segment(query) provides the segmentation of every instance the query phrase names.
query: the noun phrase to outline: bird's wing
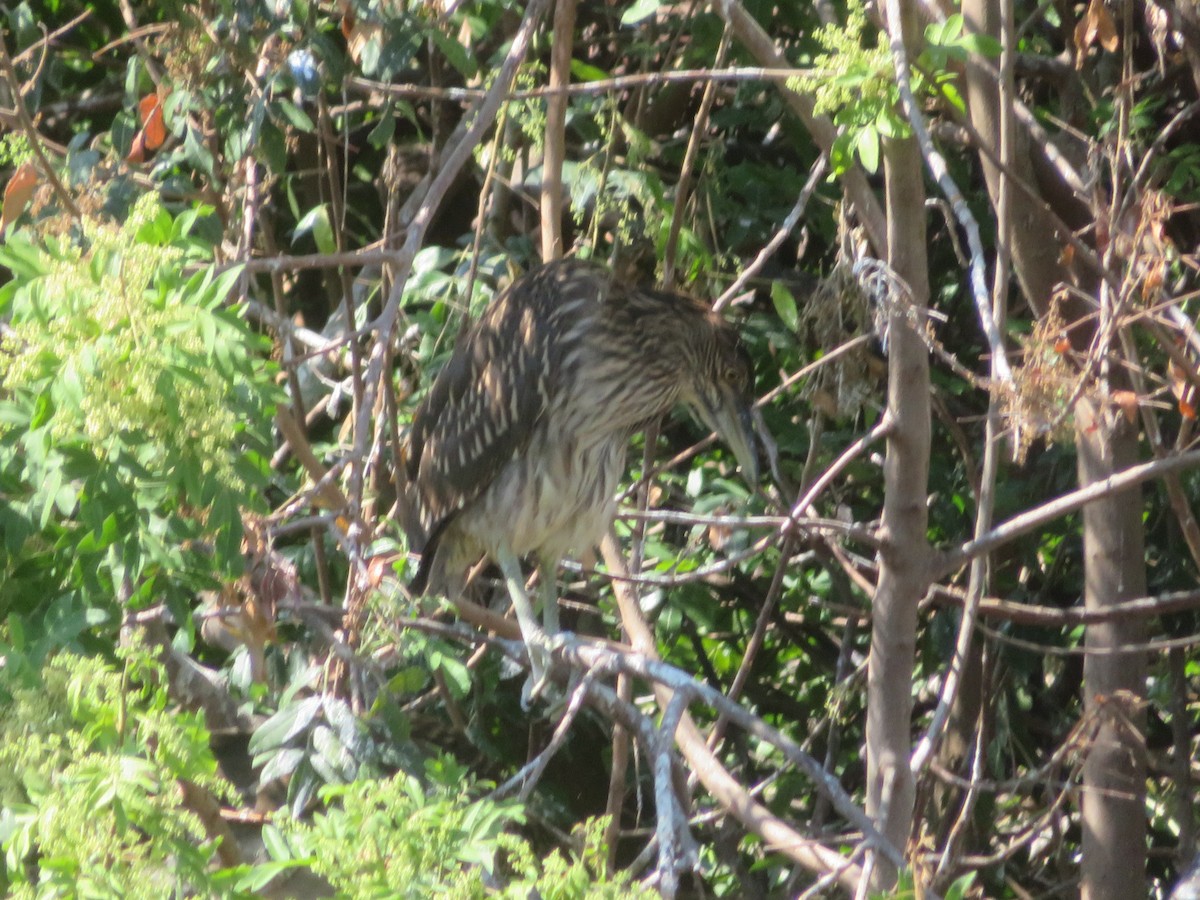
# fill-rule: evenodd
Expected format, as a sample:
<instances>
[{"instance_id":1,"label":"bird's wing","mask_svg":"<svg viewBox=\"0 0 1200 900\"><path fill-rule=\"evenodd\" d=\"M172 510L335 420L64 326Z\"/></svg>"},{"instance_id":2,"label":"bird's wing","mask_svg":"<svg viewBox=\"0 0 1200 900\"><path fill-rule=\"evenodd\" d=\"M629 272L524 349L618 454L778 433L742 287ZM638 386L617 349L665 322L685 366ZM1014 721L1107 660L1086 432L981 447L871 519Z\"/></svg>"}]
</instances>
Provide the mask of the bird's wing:
<instances>
[{"instance_id":1,"label":"bird's wing","mask_svg":"<svg viewBox=\"0 0 1200 900\"><path fill-rule=\"evenodd\" d=\"M414 417L407 461L409 478L417 484L431 533L482 493L506 463L524 451L558 384L562 357L562 316L570 309L603 291L602 268L580 263L563 263L541 268L519 280L491 304L480 319L461 334L449 360Z\"/></svg>"}]
</instances>

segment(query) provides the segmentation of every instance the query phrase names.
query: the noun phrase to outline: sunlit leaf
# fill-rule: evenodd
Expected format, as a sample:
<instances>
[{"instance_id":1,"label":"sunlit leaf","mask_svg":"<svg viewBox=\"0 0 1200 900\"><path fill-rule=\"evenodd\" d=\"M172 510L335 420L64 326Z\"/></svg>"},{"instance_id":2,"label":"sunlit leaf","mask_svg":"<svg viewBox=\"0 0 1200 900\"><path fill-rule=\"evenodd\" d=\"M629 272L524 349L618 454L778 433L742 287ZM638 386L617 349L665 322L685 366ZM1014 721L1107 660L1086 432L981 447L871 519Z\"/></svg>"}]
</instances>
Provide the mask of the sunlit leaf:
<instances>
[{"instance_id":1,"label":"sunlit leaf","mask_svg":"<svg viewBox=\"0 0 1200 900\"><path fill-rule=\"evenodd\" d=\"M771 298L777 313L789 330L794 331L798 328L798 309L794 295L784 282L776 280L771 284Z\"/></svg>"},{"instance_id":2,"label":"sunlit leaf","mask_svg":"<svg viewBox=\"0 0 1200 900\"><path fill-rule=\"evenodd\" d=\"M293 237L293 242L307 233L311 233L320 253L330 254L336 251L336 246L327 206L323 204L310 210L300 221L297 225Z\"/></svg>"},{"instance_id":3,"label":"sunlit leaf","mask_svg":"<svg viewBox=\"0 0 1200 900\"><path fill-rule=\"evenodd\" d=\"M621 25L634 25L655 14L662 4L662 0L636 0L621 14Z\"/></svg>"},{"instance_id":4,"label":"sunlit leaf","mask_svg":"<svg viewBox=\"0 0 1200 900\"><path fill-rule=\"evenodd\" d=\"M3 211L0 217L0 230L4 229L22 213L32 197L38 181L37 168L31 163L25 163L18 167L5 186L3 197Z\"/></svg>"}]
</instances>

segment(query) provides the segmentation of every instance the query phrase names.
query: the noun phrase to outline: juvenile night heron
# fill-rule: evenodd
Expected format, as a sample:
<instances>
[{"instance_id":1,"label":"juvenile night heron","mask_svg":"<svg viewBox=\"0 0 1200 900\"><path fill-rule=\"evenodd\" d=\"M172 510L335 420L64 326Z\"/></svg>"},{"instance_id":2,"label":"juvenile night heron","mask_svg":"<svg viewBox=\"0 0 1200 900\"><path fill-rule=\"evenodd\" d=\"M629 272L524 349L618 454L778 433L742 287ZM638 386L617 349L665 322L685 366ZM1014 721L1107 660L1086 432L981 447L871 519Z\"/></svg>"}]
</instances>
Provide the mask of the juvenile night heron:
<instances>
[{"instance_id":1,"label":"juvenile night heron","mask_svg":"<svg viewBox=\"0 0 1200 900\"><path fill-rule=\"evenodd\" d=\"M452 355L414 415L405 462L427 538L413 590L453 595L462 589L467 570L486 555L500 567L529 653L535 692L544 681L551 639L559 631L555 573L566 554L587 552L599 543L615 513L614 494L623 471L630 436L677 405L687 405L729 444L750 483L757 479L757 458L752 419L752 367L734 329L703 302L678 294L626 286L601 264L565 260L540 267L517 280L460 334ZM531 555L539 565L545 631L535 620L519 561Z\"/></svg>"}]
</instances>

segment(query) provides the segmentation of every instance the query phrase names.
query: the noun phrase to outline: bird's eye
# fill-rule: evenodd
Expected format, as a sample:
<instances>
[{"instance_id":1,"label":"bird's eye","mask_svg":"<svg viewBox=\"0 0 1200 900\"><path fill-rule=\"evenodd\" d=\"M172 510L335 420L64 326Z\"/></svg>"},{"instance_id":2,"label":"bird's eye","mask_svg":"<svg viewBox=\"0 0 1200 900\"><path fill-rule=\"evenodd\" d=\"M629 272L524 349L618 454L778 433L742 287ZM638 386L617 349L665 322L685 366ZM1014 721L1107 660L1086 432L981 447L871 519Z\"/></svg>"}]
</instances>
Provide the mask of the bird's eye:
<instances>
[{"instance_id":1,"label":"bird's eye","mask_svg":"<svg viewBox=\"0 0 1200 900\"><path fill-rule=\"evenodd\" d=\"M724 373L724 380L733 384L740 384L743 378L741 370L735 366L727 366Z\"/></svg>"}]
</instances>

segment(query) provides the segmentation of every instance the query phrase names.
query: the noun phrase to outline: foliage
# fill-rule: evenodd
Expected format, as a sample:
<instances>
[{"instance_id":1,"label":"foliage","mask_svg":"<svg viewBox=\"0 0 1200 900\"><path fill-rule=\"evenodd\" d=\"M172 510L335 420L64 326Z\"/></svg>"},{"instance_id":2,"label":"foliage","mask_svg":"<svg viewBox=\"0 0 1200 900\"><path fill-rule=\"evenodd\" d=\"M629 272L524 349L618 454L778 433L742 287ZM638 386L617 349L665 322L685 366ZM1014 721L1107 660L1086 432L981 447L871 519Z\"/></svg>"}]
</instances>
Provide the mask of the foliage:
<instances>
[{"instance_id":1,"label":"foliage","mask_svg":"<svg viewBox=\"0 0 1200 900\"><path fill-rule=\"evenodd\" d=\"M845 21L822 26L813 36L823 50L812 58L812 72L791 80L797 90L812 94L816 114L828 114L842 129L830 154L834 174L843 174L857 160L870 174L878 171L882 138L902 139L912 134L908 122L899 107L899 92L895 82L892 58L885 33L869 26L865 6L860 0L850 0ZM951 62L962 63L969 53L997 56L1001 50L993 39L979 34L964 34L962 16L957 14L927 27L925 49L910 75L914 94L919 98L933 95L947 102L957 113L965 112L965 104L957 87L957 75L947 67Z\"/></svg>"},{"instance_id":2,"label":"foliage","mask_svg":"<svg viewBox=\"0 0 1200 900\"><path fill-rule=\"evenodd\" d=\"M424 779L402 773L380 781L365 778L348 785L326 787L321 793L329 808L314 815L310 823L286 818L270 840L277 859L305 859L344 896L422 898L544 897L548 900L574 900L652 896L622 873L610 880L604 876L603 821L585 823L578 835L583 850L570 858L555 850L539 862L529 843L510 830L525 821L521 803L474 796L484 785L471 786L469 772L449 759L429 761Z\"/></svg>"},{"instance_id":3,"label":"foliage","mask_svg":"<svg viewBox=\"0 0 1200 900\"><path fill-rule=\"evenodd\" d=\"M54 654L38 669L10 664L0 668L0 691L8 701L0 705L0 845L5 853L0 868L0 886L13 898L68 896L159 898L194 891L214 895L228 888L228 877L209 866L216 844L198 816L181 801L186 784L230 802L233 790L218 772L201 715L169 706L164 672L140 647L120 651L116 665L66 652Z\"/></svg>"},{"instance_id":4,"label":"foliage","mask_svg":"<svg viewBox=\"0 0 1200 900\"><path fill-rule=\"evenodd\" d=\"M137 608L154 598L180 599L182 591L212 584L212 573L236 573L241 566L240 511L266 483L262 466L274 393L261 341L224 302L239 273L236 269L219 272L204 260L209 251L194 232L203 210L171 216L147 193L120 226L97 219L84 219L78 232L35 237L29 232L12 233L0 250L0 261L14 276L0 291L0 309L10 320L0 356L0 472L4 578L0 600L16 620L56 621L53 643L71 641L84 626L116 622L113 600L122 595Z\"/></svg>"},{"instance_id":5,"label":"foliage","mask_svg":"<svg viewBox=\"0 0 1200 900\"><path fill-rule=\"evenodd\" d=\"M844 172L852 163L852 155L856 157L869 172L876 172L880 158L880 137L904 137L910 134L907 123L897 109L897 94L892 73L892 64L885 33L868 27L865 5L853 1L849 6L845 23L825 25L814 36L824 50L813 58L813 73L795 79L797 89L814 95L816 114L830 114L835 123L846 128L832 159L835 172Z\"/></svg>"},{"instance_id":6,"label":"foliage","mask_svg":"<svg viewBox=\"0 0 1200 900\"><path fill-rule=\"evenodd\" d=\"M29 0L4 7L6 45L35 131L16 125L0 142L0 178L7 182L0 260L0 787L6 887L24 897L74 890L112 896L258 893L290 869L318 870L344 895L616 897L647 890L620 867L646 852L654 818L651 761L640 744L625 780L616 847L604 842L614 723L598 708L583 709L527 802L499 801L486 792L545 748L563 707L519 708L520 667L437 605L404 591L415 560L391 510L404 430L464 323L537 257L549 46L545 22L493 127L429 225L402 294L395 333L378 330L402 244L412 225L413 192L440 170L468 103L493 84L524 4L506 0L414 4L172 0L111 6ZM813 754L857 801L864 797L865 681L885 487L882 445L842 455L881 420L887 392L879 310L854 279L862 212L841 201L839 177L857 167L877 175L891 141L909 136L887 40L866 4L638 3L577 5L563 171L565 248L653 282L673 240L678 286L714 298L765 249L796 202L818 151L775 79L747 77L764 64L718 12L742 5L804 74L792 79L839 128L829 180L728 308L754 361L763 419L777 442L780 484L749 491L719 445L658 471L704 436L682 416L665 422L655 441L635 435L617 533L643 560L639 599L664 659L737 699ZM1196 381L1189 332L1162 310L1195 294L1198 161L1193 49L1135 15L1116 32L1105 5L1017 4L1017 93L1055 167L1088 164L1065 226L1096 253L1109 276L1102 298L1066 287L1039 318L1013 294L1007 330L1016 378L1001 407L1019 457L1000 464L997 522L1075 486L1069 405L1084 387L1119 370L1147 383L1113 398L1106 413L1142 424L1156 457L1193 440ZM1041 766L1075 745L1085 631L1071 616L1086 582L1075 514L1011 540L992 558L978 749L956 774L977 779L963 806L934 774L918 784L919 860L949 852L935 886L944 896L1058 896L1080 854L1078 811L1068 804L1042 829L1052 798ZM929 253L933 312L929 541L951 551L972 538L988 405L987 356L957 250L959 227L931 211ZM927 25L909 74L921 107L992 253L998 228L978 155L952 140L969 111L962 68L999 50L954 13ZM779 848L731 819L726 801L695 790L690 828L701 847L696 893L793 895L812 883ZM718 761L770 811L843 854L851 843L814 784L767 744L727 727ZM183 778L244 811L253 794L282 808L263 834L273 861L214 869L214 838L177 789ZM1181 476L1178 497L1146 490L1144 523L1151 594L1195 588L1188 529L1174 513L1197 501L1196 484ZM925 729L952 651L965 572L931 590L916 637L913 735ZM1146 746L1173 766L1191 758L1170 726L1194 716L1196 664L1155 655ZM563 577L564 623L580 635L624 639L611 582L586 566ZM1189 813L1178 777L1149 776L1153 891L1162 892ZM197 674L229 711L214 739L176 679L118 638L145 621L161 631L155 652ZM1067 306L1079 300L1121 342L1076 348ZM837 459L845 463L814 501L812 527L780 526L780 517ZM256 673L233 615L254 604L269 626ZM1159 617L1164 636L1183 642L1198 629L1195 611ZM309 445L273 433L272 415L287 403ZM644 453L650 460L649 519L632 515ZM714 81L661 82L663 71L734 69ZM916 865L891 896L921 896L928 872ZM215 772L215 758L250 772L233 788ZM657 722L645 684L634 684L632 707ZM472 600L492 601L487 572L474 580ZM1013 202L1026 215L1047 214L1021 191ZM964 874L985 851L1004 861ZM712 729L713 711L692 706L698 726ZM1045 248L1068 267L1077 247ZM228 625L225 644L204 636L212 624ZM364 408L374 431L355 432Z\"/></svg>"}]
</instances>

